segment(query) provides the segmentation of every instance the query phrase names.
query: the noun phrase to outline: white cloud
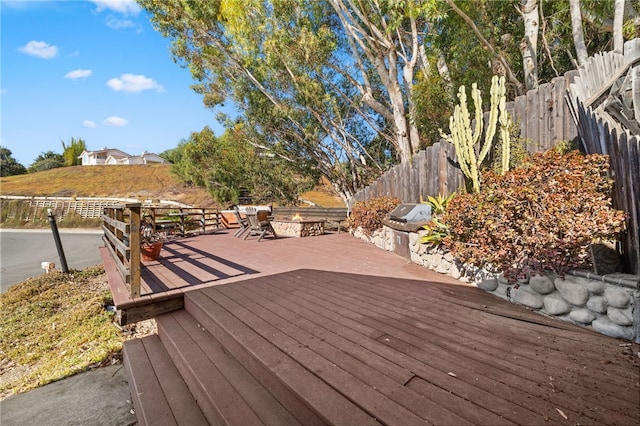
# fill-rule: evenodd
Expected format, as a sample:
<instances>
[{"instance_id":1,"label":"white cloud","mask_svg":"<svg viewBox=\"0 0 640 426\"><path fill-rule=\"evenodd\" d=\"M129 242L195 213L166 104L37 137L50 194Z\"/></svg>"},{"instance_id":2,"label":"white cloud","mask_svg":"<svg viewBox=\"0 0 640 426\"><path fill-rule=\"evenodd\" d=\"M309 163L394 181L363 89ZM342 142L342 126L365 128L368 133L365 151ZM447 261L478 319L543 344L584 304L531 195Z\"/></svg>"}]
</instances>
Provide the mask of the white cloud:
<instances>
[{"instance_id":1,"label":"white cloud","mask_svg":"<svg viewBox=\"0 0 640 426\"><path fill-rule=\"evenodd\" d=\"M114 116L110 116L112 117L108 117L102 122L105 126L116 127L120 127L125 126L129 122L125 119L120 117Z\"/></svg>"},{"instance_id":2,"label":"white cloud","mask_svg":"<svg viewBox=\"0 0 640 426\"><path fill-rule=\"evenodd\" d=\"M83 127L88 128L94 128L96 127L96 123L90 120L84 120L83 123Z\"/></svg>"},{"instance_id":3,"label":"white cloud","mask_svg":"<svg viewBox=\"0 0 640 426\"><path fill-rule=\"evenodd\" d=\"M49 45L48 43L41 41L35 41L33 40L28 42L25 46L19 48L18 50L26 54L44 59L50 59L56 57L58 54L58 48L54 45Z\"/></svg>"},{"instance_id":4,"label":"white cloud","mask_svg":"<svg viewBox=\"0 0 640 426\"><path fill-rule=\"evenodd\" d=\"M106 24L109 28L114 29L132 28L136 27L136 25L133 21L126 19L119 19L112 16L109 16L106 20Z\"/></svg>"},{"instance_id":5,"label":"white cloud","mask_svg":"<svg viewBox=\"0 0 640 426\"><path fill-rule=\"evenodd\" d=\"M127 16L135 16L139 14L141 10L140 6L133 0L91 0L96 6L97 13L104 10L108 10L126 15Z\"/></svg>"},{"instance_id":6,"label":"white cloud","mask_svg":"<svg viewBox=\"0 0 640 426\"><path fill-rule=\"evenodd\" d=\"M128 93L138 93L147 90L155 90L158 92L163 92L164 88L155 81L142 75L135 75L128 73L126 73L117 78L110 79L107 83L108 87L115 91L122 91Z\"/></svg>"},{"instance_id":7,"label":"white cloud","mask_svg":"<svg viewBox=\"0 0 640 426\"><path fill-rule=\"evenodd\" d=\"M92 70L87 70L79 69L77 70L71 71L66 74L65 78L74 80L77 79L82 78L86 78L92 75Z\"/></svg>"}]
</instances>

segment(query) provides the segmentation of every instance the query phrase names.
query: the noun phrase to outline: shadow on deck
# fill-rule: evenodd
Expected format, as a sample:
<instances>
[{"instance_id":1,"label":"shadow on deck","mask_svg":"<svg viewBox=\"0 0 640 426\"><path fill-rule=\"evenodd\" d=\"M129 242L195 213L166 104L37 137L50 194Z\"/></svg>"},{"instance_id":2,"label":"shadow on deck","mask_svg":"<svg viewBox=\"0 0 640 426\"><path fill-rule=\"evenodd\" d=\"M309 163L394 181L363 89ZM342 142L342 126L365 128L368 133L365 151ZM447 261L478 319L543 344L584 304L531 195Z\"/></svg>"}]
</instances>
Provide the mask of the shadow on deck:
<instances>
[{"instance_id":1,"label":"shadow on deck","mask_svg":"<svg viewBox=\"0 0 640 426\"><path fill-rule=\"evenodd\" d=\"M134 299L130 297L127 289L106 249L101 249L102 258L108 277L116 309L119 313L120 323L125 324L151 318L163 313L182 308L183 293L189 290L305 268L386 276L428 279L460 284L457 280L439 275L393 254L381 251L347 234L333 234L304 238L268 238L258 242L254 239L245 240L233 237L233 229L211 234L166 240L159 261L143 262L141 274L141 296Z\"/></svg>"},{"instance_id":2,"label":"shadow on deck","mask_svg":"<svg viewBox=\"0 0 640 426\"><path fill-rule=\"evenodd\" d=\"M347 235L242 242L226 233L172 241L164 250L162 260L145 264L145 294L139 300L126 302L132 307L144 300L152 307L165 300L180 300L180 307L156 316L159 334L124 343L124 359L139 424L171 424L284 425L331 424L351 425L476 424L637 424L640 420L640 389L636 354L638 346L540 315L433 272Z\"/></svg>"}]
</instances>

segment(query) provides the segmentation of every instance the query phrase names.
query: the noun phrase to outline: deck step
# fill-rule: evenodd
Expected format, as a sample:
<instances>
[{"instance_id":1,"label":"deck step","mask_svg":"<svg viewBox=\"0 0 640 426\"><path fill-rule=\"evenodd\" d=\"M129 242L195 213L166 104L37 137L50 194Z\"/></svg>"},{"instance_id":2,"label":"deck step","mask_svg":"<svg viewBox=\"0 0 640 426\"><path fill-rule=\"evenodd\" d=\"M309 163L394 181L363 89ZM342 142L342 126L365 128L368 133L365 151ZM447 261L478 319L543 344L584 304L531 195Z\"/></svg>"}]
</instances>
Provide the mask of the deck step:
<instances>
[{"instance_id":1,"label":"deck step","mask_svg":"<svg viewBox=\"0 0 640 426\"><path fill-rule=\"evenodd\" d=\"M142 425L207 425L208 423L194 398L168 354L157 335L153 335L138 339L124 342L123 354L124 364L128 374L130 389L138 423Z\"/></svg>"},{"instance_id":2,"label":"deck step","mask_svg":"<svg viewBox=\"0 0 640 426\"><path fill-rule=\"evenodd\" d=\"M289 411L240 364L236 361L206 329L187 312L183 310L161 316L157 318L159 336L164 345L205 415L210 424L243 425L299 425L300 423Z\"/></svg>"},{"instance_id":3,"label":"deck step","mask_svg":"<svg viewBox=\"0 0 640 426\"><path fill-rule=\"evenodd\" d=\"M291 358L282 356L282 351L233 315L222 306L199 290L185 294L185 310L223 346L225 350L235 359L295 417L297 421L304 425L325 424L341 424L380 425L377 420L301 365Z\"/></svg>"}]
</instances>

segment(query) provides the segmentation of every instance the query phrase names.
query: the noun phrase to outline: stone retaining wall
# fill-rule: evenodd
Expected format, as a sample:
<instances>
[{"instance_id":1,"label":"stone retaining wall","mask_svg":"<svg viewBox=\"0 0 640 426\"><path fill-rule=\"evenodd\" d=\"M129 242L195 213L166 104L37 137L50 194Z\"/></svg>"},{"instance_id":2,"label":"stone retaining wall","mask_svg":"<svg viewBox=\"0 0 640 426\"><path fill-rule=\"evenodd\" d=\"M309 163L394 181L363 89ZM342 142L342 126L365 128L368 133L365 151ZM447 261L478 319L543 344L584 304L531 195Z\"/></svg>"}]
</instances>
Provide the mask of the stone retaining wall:
<instances>
[{"instance_id":1,"label":"stone retaining wall","mask_svg":"<svg viewBox=\"0 0 640 426\"><path fill-rule=\"evenodd\" d=\"M499 275L468 267L455 260L451 254L440 248L420 243L420 238L426 231L408 232L408 250L411 261L440 273L449 275L461 281L474 284L478 287L499 297L522 305L544 314L587 327L606 335L640 342L640 290L638 286L638 277L625 274L611 274L606 277L588 278L568 274L562 278L552 275L532 277L511 285ZM397 232L385 226L370 236L365 235L361 229L353 230L353 235L371 243L382 249L400 254L406 252L406 248L397 247L397 243L405 238L399 238ZM629 281L636 283L635 287L628 285ZM614 282L623 280L626 285Z\"/></svg>"}]
</instances>

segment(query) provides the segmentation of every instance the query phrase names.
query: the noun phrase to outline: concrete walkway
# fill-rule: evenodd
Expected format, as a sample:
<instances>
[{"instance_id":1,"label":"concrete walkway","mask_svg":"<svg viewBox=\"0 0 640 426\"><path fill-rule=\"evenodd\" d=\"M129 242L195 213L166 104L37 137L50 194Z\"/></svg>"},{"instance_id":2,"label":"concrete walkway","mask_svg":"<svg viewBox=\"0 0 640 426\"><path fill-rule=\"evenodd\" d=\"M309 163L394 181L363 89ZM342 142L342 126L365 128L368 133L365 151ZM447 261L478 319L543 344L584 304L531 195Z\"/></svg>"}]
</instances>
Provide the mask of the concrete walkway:
<instances>
[{"instance_id":1,"label":"concrete walkway","mask_svg":"<svg viewBox=\"0 0 640 426\"><path fill-rule=\"evenodd\" d=\"M131 400L126 373L122 364L119 364L79 374L26 393L12 396L0 402L0 425L5 426L61 426L65 425L104 426L128 426L136 423L136 418L132 410Z\"/></svg>"}]
</instances>

